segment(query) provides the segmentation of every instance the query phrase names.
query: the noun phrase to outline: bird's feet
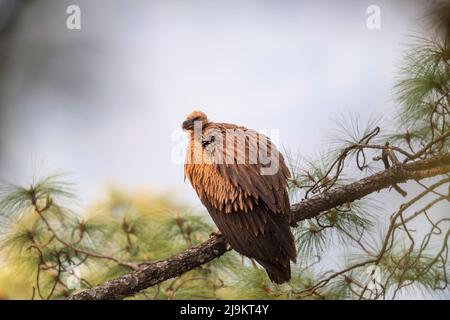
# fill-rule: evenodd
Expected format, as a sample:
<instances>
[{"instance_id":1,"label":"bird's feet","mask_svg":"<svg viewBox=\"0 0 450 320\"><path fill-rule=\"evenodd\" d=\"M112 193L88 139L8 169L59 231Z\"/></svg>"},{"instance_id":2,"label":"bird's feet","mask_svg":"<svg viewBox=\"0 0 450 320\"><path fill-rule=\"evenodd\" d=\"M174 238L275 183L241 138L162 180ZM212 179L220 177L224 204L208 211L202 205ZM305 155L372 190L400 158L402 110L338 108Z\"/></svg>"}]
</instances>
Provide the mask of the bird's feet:
<instances>
[{"instance_id":1,"label":"bird's feet","mask_svg":"<svg viewBox=\"0 0 450 320\"><path fill-rule=\"evenodd\" d=\"M209 236L210 238L214 236L218 237L222 236L222 233L219 231L214 231L216 232L212 232Z\"/></svg>"},{"instance_id":2,"label":"bird's feet","mask_svg":"<svg viewBox=\"0 0 450 320\"><path fill-rule=\"evenodd\" d=\"M232 248L230 244L229 244L225 238L226 237L221 237L224 235L219 231L215 231L217 232L213 232L210 234L210 238L215 237L219 237L220 242L222 242L224 243L226 247L225 248L226 251L230 251Z\"/></svg>"}]
</instances>

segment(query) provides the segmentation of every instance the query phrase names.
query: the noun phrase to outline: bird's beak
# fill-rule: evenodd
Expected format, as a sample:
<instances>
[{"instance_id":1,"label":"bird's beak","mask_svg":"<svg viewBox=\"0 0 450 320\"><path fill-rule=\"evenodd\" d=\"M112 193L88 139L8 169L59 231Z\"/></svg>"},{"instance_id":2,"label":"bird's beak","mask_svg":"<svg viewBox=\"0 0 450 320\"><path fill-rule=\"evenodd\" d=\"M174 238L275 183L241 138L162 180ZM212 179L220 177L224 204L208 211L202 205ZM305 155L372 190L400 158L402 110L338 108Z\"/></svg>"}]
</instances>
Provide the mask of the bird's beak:
<instances>
[{"instance_id":1,"label":"bird's beak","mask_svg":"<svg viewBox=\"0 0 450 320\"><path fill-rule=\"evenodd\" d=\"M194 126L194 122L190 120L187 120L183 122L182 125L182 129L187 130L193 127Z\"/></svg>"}]
</instances>

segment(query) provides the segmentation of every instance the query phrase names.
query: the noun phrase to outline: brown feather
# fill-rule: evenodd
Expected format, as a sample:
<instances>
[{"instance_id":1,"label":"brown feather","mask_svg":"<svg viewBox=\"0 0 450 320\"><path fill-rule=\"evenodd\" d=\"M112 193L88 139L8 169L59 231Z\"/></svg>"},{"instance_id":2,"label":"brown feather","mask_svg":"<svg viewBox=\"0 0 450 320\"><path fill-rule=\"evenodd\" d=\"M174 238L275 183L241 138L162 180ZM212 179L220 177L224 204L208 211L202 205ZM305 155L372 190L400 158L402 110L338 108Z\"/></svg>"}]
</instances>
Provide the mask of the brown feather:
<instances>
[{"instance_id":1,"label":"brown feather","mask_svg":"<svg viewBox=\"0 0 450 320\"><path fill-rule=\"evenodd\" d=\"M208 122L205 115L201 141L196 141L191 130L185 166L185 175L190 181L201 201L207 209L218 228L222 232L233 249L246 256L254 259L266 269L271 280L277 283L287 282L290 278L290 260L295 261L296 253L294 238L291 232L288 221L290 210L289 200L287 192L287 180L290 174L281 154L279 154L279 170L273 175L262 175L261 170L268 163L249 163L252 153L257 151L260 139L256 145L248 142L261 137L266 138L255 131L229 124ZM234 141L223 149L223 145L228 138L226 132L231 129L235 130ZM275 146L267 139L267 152L278 152ZM233 163L223 163L216 159L221 159L225 161L227 155L231 155ZM198 161L189 163L189 159ZM210 139L214 134L214 141Z\"/></svg>"}]
</instances>

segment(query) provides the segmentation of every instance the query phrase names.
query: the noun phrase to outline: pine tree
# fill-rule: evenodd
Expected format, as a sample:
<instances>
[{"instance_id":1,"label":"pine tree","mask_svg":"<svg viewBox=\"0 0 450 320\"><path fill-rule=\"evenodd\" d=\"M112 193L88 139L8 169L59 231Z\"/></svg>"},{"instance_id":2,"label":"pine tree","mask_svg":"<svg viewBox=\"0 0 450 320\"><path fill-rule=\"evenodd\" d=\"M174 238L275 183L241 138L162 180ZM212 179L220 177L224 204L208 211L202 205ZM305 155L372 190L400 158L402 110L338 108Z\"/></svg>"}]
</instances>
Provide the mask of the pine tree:
<instances>
[{"instance_id":1,"label":"pine tree","mask_svg":"<svg viewBox=\"0 0 450 320\"><path fill-rule=\"evenodd\" d=\"M249 260L232 251L216 253L220 257L173 278L135 292L135 299L394 299L410 291L434 295L448 294L448 246L450 219L439 211L450 199L449 123L450 109L450 1L440 3L430 16L433 29L427 37L415 39L406 55L396 87L399 109L392 124L372 122L363 125L357 116L341 123L339 143L318 159L304 160L289 156L293 176L290 182L291 202L296 203L323 195L384 170L390 174L403 177L405 168L415 169L408 192L393 180L390 191L402 195L404 200L386 220L374 193L372 197L349 201L300 220L294 228L300 262L293 266L293 278L288 284L272 285L264 271ZM194 248L208 239L215 228L206 214L191 212L188 207L176 203L168 196L157 196L147 192L130 193L111 187L106 200L91 206L80 214L74 211L75 192L62 174L56 174L37 181L26 187L3 184L0 193L0 256L3 267L0 276L2 298L58 299L63 298L141 268L155 261L161 261L190 248Z\"/></svg>"}]
</instances>

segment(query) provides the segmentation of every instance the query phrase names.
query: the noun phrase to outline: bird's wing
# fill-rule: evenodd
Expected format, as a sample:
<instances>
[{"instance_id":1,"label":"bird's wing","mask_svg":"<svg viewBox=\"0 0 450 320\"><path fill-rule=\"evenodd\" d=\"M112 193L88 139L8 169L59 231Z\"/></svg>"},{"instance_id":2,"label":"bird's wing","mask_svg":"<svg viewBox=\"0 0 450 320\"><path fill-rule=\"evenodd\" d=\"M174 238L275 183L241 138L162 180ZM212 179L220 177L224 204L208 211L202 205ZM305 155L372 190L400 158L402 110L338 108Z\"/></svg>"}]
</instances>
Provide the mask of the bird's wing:
<instances>
[{"instance_id":1,"label":"bird's wing","mask_svg":"<svg viewBox=\"0 0 450 320\"><path fill-rule=\"evenodd\" d=\"M290 209L287 191L287 180L290 175L282 156L278 152L278 158L273 161L278 161L276 170L272 172L267 172L263 170L271 167L271 161L267 162L260 158L253 159L249 156L259 148L259 143L254 144L255 137L264 139L265 137L252 130L227 124L213 124L204 129L201 141L196 141L192 135L188 148L187 159L185 166L185 174L191 182L200 199L207 209L215 223L234 249L245 256L256 259L267 271L271 279L277 283L288 281L290 277L289 259L295 261L296 256L295 241L289 227L289 215ZM225 143L227 139L227 130L234 134L233 143ZM277 152L275 147L270 141L266 139L267 147L271 152ZM246 150L244 160L238 150ZM226 161L227 155L235 162ZM196 154L198 149L202 149L201 155Z\"/></svg>"},{"instance_id":2,"label":"bird's wing","mask_svg":"<svg viewBox=\"0 0 450 320\"><path fill-rule=\"evenodd\" d=\"M203 133L203 145L205 152L209 153L214 166L221 177L232 185L236 190L227 194L229 202L239 204L243 201L252 201L258 204L262 202L274 213L288 213L290 208L286 188L290 174L283 157L267 136L250 129L230 124L215 124Z\"/></svg>"}]
</instances>

